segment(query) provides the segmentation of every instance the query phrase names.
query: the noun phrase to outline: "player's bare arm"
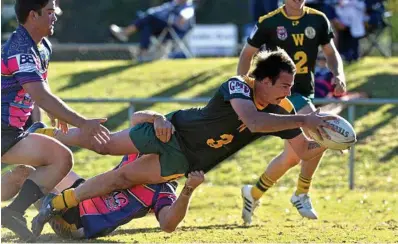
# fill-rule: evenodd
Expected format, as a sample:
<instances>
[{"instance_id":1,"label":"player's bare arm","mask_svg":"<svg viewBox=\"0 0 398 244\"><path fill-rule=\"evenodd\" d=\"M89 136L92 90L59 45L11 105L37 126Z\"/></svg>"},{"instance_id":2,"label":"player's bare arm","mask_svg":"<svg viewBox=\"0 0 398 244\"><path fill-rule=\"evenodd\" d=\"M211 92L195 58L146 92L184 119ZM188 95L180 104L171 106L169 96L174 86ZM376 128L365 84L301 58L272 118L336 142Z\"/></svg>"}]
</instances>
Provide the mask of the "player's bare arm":
<instances>
[{"instance_id":1,"label":"player's bare arm","mask_svg":"<svg viewBox=\"0 0 398 244\"><path fill-rule=\"evenodd\" d=\"M332 39L329 43L321 47L327 59L328 68L331 70L335 77L335 82L336 86L335 91L335 95L339 96L344 94L346 91L346 82L344 73L343 62L341 57L334 44L334 43Z\"/></svg>"},{"instance_id":2,"label":"player's bare arm","mask_svg":"<svg viewBox=\"0 0 398 244\"><path fill-rule=\"evenodd\" d=\"M62 100L55 96L50 92L46 83L38 82L31 82L23 85L23 88L29 93L39 106L54 116L59 119L82 129L83 133L91 136L95 136L96 140L100 143L106 143L109 139L109 131L100 123L104 123L107 119L86 119L74 111L65 104Z\"/></svg>"},{"instance_id":3,"label":"player's bare arm","mask_svg":"<svg viewBox=\"0 0 398 244\"><path fill-rule=\"evenodd\" d=\"M254 47L247 43L246 43L244 47L241 52L238 65L237 72L238 75L247 75L248 71L249 71L250 65L252 58L254 55L258 50L258 48Z\"/></svg>"},{"instance_id":4,"label":"player's bare arm","mask_svg":"<svg viewBox=\"0 0 398 244\"><path fill-rule=\"evenodd\" d=\"M195 171L188 174L188 178L183 189L180 194L178 198L171 206L167 206L160 210L159 215L159 221L161 229L166 232L173 232L181 221L183 220L188 210L189 203L193 192L200 184L204 182L205 179L203 171Z\"/></svg>"},{"instance_id":5,"label":"player's bare arm","mask_svg":"<svg viewBox=\"0 0 398 244\"><path fill-rule=\"evenodd\" d=\"M316 142L309 140L303 133L293 138L288 140L289 144L291 145L294 150L294 151L301 160L311 160L311 159L316 157L323 153L327 148L322 146Z\"/></svg>"},{"instance_id":6,"label":"player's bare arm","mask_svg":"<svg viewBox=\"0 0 398 244\"><path fill-rule=\"evenodd\" d=\"M335 119L334 117L330 116L321 116L317 113L313 113L306 115L284 115L258 112L253 102L248 100L242 99L231 99L231 104L233 108L239 117L242 121L248 128L252 133L261 132L265 133L304 127L314 131L319 131L323 136L322 131L323 131L322 127L334 129L325 121Z\"/></svg>"},{"instance_id":7,"label":"player's bare arm","mask_svg":"<svg viewBox=\"0 0 398 244\"><path fill-rule=\"evenodd\" d=\"M171 136L174 132L174 128L170 121L168 121L166 117L164 115L154 111L145 110L147 111L141 111L137 112L132 116L131 121L132 126L134 126L138 124L147 122L149 123L153 123L158 139L164 143L168 142L170 140Z\"/></svg>"}]
</instances>

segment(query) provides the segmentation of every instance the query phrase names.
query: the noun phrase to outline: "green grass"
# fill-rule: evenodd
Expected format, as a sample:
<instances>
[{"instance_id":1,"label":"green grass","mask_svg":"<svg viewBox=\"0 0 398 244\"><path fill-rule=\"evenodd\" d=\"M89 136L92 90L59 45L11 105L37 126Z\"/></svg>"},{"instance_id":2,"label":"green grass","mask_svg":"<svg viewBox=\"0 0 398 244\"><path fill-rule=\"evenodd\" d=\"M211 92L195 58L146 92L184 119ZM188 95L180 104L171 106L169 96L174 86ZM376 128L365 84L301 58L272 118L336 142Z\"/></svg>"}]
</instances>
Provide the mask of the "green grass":
<instances>
[{"instance_id":1,"label":"green grass","mask_svg":"<svg viewBox=\"0 0 398 244\"><path fill-rule=\"evenodd\" d=\"M267 138L257 141L229 159L207 175L207 183L196 192L188 215L177 232L170 234L161 233L153 215L132 222L116 230L113 235L95 240L97 242L398 242L398 132L397 106L383 105L381 106L357 107L356 112L357 118L355 126L359 139L356 150L355 180L356 188L353 192L348 190L348 156L328 151L313 181L312 198L321 219L317 221L303 220L289 202L297 180L299 167L292 169L264 196L262 206L257 210L254 225L248 228L241 225L240 212L241 205L240 186L245 183L254 183L272 158L283 149L283 141L276 138ZM216 87L235 72L237 59L198 59L191 60L162 61L135 66L125 61L77 62L56 62L51 64L50 81L53 91L62 98L101 97L129 98L134 97L210 97ZM346 68L347 82L350 90L365 91L378 98L398 98L398 58L385 59L381 58L367 58ZM128 127L127 104L69 104L76 110L87 116L108 117L107 127L114 131ZM75 161L75 171L87 178L110 169L119 161L119 157L106 157L84 150L74 149ZM165 113L184 107L194 106L190 104L154 104L136 106L136 109L151 109ZM47 226L40 242L61 242ZM2 241L9 242L16 241L15 237L7 230L2 229ZM29 218L35 214L31 209L28 213Z\"/></svg>"}]
</instances>

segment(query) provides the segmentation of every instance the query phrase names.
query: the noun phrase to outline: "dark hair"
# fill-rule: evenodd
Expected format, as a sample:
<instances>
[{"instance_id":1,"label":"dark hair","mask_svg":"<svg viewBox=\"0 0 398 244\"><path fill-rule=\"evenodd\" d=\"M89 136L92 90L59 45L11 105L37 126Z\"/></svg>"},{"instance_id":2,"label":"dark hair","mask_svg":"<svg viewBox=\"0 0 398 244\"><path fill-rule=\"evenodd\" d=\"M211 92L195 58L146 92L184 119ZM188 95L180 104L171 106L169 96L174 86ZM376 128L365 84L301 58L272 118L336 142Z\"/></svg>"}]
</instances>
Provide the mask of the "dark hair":
<instances>
[{"instance_id":1,"label":"dark hair","mask_svg":"<svg viewBox=\"0 0 398 244\"><path fill-rule=\"evenodd\" d=\"M30 11L33 11L38 12L39 15L41 15L41 9L45 7L48 3L48 2L53 0L17 0L15 1L15 5L14 7L17 19L20 24L24 24L26 22L29 15Z\"/></svg>"},{"instance_id":2,"label":"dark hair","mask_svg":"<svg viewBox=\"0 0 398 244\"><path fill-rule=\"evenodd\" d=\"M249 73L249 76L253 77L255 80L260 81L267 77L271 79L273 86L279 77L281 72L286 72L293 75L296 71L295 64L286 52L282 49L278 49L275 51L261 51L256 54L253 59L251 65L251 69Z\"/></svg>"}]
</instances>

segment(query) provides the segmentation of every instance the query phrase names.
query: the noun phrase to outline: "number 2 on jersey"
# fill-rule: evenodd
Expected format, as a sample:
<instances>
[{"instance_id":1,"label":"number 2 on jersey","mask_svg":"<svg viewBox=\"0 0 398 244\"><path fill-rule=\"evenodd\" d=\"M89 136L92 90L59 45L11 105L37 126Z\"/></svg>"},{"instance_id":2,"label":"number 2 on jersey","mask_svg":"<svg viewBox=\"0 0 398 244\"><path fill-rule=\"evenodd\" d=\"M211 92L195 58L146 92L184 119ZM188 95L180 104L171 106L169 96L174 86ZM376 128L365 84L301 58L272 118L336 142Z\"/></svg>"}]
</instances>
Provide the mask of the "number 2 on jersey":
<instances>
[{"instance_id":1,"label":"number 2 on jersey","mask_svg":"<svg viewBox=\"0 0 398 244\"><path fill-rule=\"evenodd\" d=\"M233 135L229 134L224 134L220 136L221 140L214 141L216 140L212 139L208 139L207 141L207 145L213 148L220 148L225 145L231 143L234 137Z\"/></svg>"},{"instance_id":2,"label":"number 2 on jersey","mask_svg":"<svg viewBox=\"0 0 398 244\"><path fill-rule=\"evenodd\" d=\"M304 74L308 73L308 67L306 65L307 61L307 57L306 53L302 51L299 51L294 54L294 59L296 62L296 73L299 74Z\"/></svg>"}]
</instances>

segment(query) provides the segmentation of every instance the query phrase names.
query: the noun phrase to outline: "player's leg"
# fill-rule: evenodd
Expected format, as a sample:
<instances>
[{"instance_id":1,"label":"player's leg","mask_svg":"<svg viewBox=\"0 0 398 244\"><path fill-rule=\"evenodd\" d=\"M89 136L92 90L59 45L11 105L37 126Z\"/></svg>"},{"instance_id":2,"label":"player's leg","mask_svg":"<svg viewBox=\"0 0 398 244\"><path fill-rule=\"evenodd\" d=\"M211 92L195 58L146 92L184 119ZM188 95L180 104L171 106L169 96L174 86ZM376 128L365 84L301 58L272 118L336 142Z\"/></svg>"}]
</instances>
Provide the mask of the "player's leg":
<instances>
[{"instance_id":1,"label":"player's leg","mask_svg":"<svg viewBox=\"0 0 398 244\"><path fill-rule=\"evenodd\" d=\"M83 137L80 128L70 128L67 134L63 133L56 128L52 127L46 127L46 125L40 122L38 122L28 129L32 133L43 134L52 137L56 139L62 143L68 146L75 146L92 150L100 154L109 155L124 155L129 154L138 153L138 151L130 138L129 131L130 133L131 128L110 134L110 140L105 144L93 144L91 139Z\"/></svg>"},{"instance_id":2,"label":"player's leg","mask_svg":"<svg viewBox=\"0 0 398 244\"><path fill-rule=\"evenodd\" d=\"M117 189L126 189L134 185L150 183L161 183L166 181L161 175L159 156L154 154L152 155L145 155L135 161L134 163L126 165L117 169L109 171L91 178L86 181L74 189L70 189L63 191L60 195L54 196L49 196L52 198L45 201L46 205L43 204L40 209L39 214L32 220L32 230L35 236L39 236L45 224L62 210L66 208L72 208L78 206L79 202L95 197L105 195Z\"/></svg>"},{"instance_id":3,"label":"player's leg","mask_svg":"<svg viewBox=\"0 0 398 244\"><path fill-rule=\"evenodd\" d=\"M138 184L152 184L165 182L170 179L184 175L189 168L189 164L187 160L179 147L178 141L173 134L170 141L166 143L161 142L156 136L153 128L153 124L145 123L133 127L128 134L131 140L128 145L135 145L134 149L138 151L132 152L130 148L123 144L115 144L108 149L113 153L123 151L123 155L138 152L147 154L132 163L111 171L96 176L88 180L76 189L67 190L52 199L50 206L41 208L39 215L35 217L35 233L39 235L44 225L56 211L72 207L77 206L79 202L93 197L100 196L111 192L115 190L128 188ZM118 134L119 138L126 136L125 130ZM117 142L111 137L110 145Z\"/></svg>"},{"instance_id":4,"label":"player's leg","mask_svg":"<svg viewBox=\"0 0 398 244\"><path fill-rule=\"evenodd\" d=\"M66 239L79 239L84 238L84 230L80 219L79 206L62 212L54 216L49 220L49 224L55 233L59 236ZM54 195L54 194L58 194L63 191L70 188L74 188L83 183L85 181L81 177L71 170L56 187L53 191L43 198L38 201L34 204L36 209L40 210L41 206L47 205Z\"/></svg>"},{"instance_id":5,"label":"player's leg","mask_svg":"<svg viewBox=\"0 0 398 244\"><path fill-rule=\"evenodd\" d=\"M161 169L158 155L153 154L151 155L145 155L135 161L134 163L128 164L115 170L109 171L105 173L89 179L86 182L75 189L75 196L80 201L97 196L104 195L116 189L126 189L135 185L144 184L152 184L161 183L166 181L161 175Z\"/></svg>"},{"instance_id":6,"label":"player's leg","mask_svg":"<svg viewBox=\"0 0 398 244\"><path fill-rule=\"evenodd\" d=\"M26 227L26 221L23 215L26 209L32 204L51 190L69 171L73 164L73 158L70 150L55 140L46 136L34 134L29 134L20 140L2 155L2 162L10 164L26 164L37 168L32 172L22 186L18 195L10 205L2 209L3 226L8 228L25 240L32 238L30 231Z\"/></svg>"},{"instance_id":7,"label":"player's leg","mask_svg":"<svg viewBox=\"0 0 398 244\"><path fill-rule=\"evenodd\" d=\"M323 154L322 154L312 159L301 162L301 171L298 179L297 188L291 199L292 204L294 205L302 216L312 219L318 219L317 214L314 208L313 208L311 200L308 194L312 182L312 178L322 158ZM316 110L315 106L311 102L298 111L299 114L307 114L312 112ZM304 129L303 129L306 135L309 133Z\"/></svg>"},{"instance_id":8,"label":"player's leg","mask_svg":"<svg viewBox=\"0 0 398 244\"><path fill-rule=\"evenodd\" d=\"M298 157L289 143L285 142L284 151L272 160L265 171L254 186L249 185L245 185L241 190L243 201L242 217L245 223L246 224L250 224L252 220L252 216L255 209L259 204L259 200L267 190L275 184L277 180L281 177L291 168L296 165L300 162L300 158ZM301 111L302 113L306 113L312 109L311 105L313 106L309 98L304 97L299 94L293 94L288 98L293 104L296 110L297 111ZM303 179L300 176L299 179Z\"/></svg>"},{"instance_id":9,"label":"player's leg","mask_svg":"<svg viewBox=\"0 0 398 244\"><path fill-rule=\"evenodd\" d=\"M13 169L6 172L1 176L1 201L6 201L11 199L12 198L18 193L26 179L28 178L29 174L35 170L33 167L25 165L19 165L14 168Z\"/></svg>"},{"instance_id":10,"label":"player's leg","mask_svg":"<svg viewBox=\"0 0 398 244\"><path fill-rule=\"evenodd\" d=\"M274 158L267 167L264 173L260 177L255 185L246 185L242 187L241 192L243 200L242 218L243 218L245 224L251 224L253 215L255 208L259 205L259 201L263 194L276 183L278 179L284 175L289 169L298 164L300 160L288 142L285 142L285 146L284 151Z\"/></svg>"}]
</instances>

